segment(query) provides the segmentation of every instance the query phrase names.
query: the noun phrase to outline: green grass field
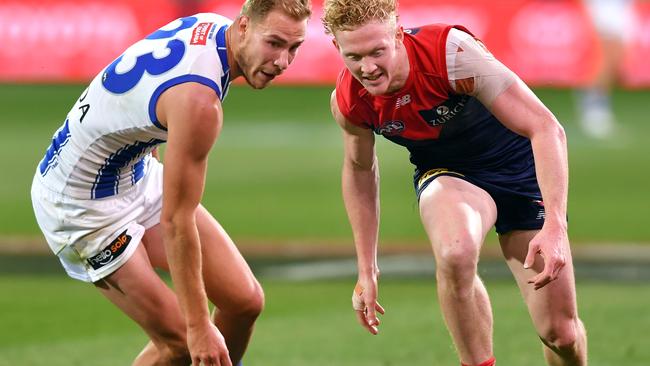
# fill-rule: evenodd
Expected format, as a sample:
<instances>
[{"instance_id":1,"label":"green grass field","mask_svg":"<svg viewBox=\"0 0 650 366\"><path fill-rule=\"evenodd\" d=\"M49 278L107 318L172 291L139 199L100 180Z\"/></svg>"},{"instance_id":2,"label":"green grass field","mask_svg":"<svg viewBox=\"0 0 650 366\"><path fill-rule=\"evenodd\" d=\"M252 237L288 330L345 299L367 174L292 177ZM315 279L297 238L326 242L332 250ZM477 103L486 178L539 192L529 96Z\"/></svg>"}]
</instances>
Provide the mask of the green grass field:
<instances>
[{"instance_id":1,"label":"green grass field","mask_svg":"<svg viewBox=\"0 0 650 366\"><path fill-rule=\"evenodd\" d=\"M348 300L354 280L338 280L326 282L308 282L262 281L266 290L267 306L257 325L256 332L245 360L245 365L284 366L458 365L457 359L441 318L435 295L433 280L383 281L380 288L380 299L388 312L382 319L381 334L374 338L357 325ZM62 276L18 276L0 276L0 287L4 293L0 300L0 366L28 365L33 366L105 366L128 365L147 340L144 334L130 321L89 286ZM647 331L650 327L650 284L601 284L584 282L579 284L579 305L590 336L590 366L647 366L650 362L649 337ZM500 365L543 366L541 348L514 283L497 281L486 283L492 299L495 317L495 352Z\"/></svg>"},{"instance_id":2,"label":"green grass field","mask_svg":"<svg viewBox=\"0 0 650 366\"><path fill-rule=\"evenodd\" d=\"M236 240L288 240L347 242L350 234L340 196L341 143L338 128L331 119L328 108L329 87L275 87L265 91L254 91L245 87L233 87L225 103L225 127L211 157L204 203ZM642 109L650 99L650 91L637 92L621 91L615 95L616 110L621 121L621 135L613 141L599 142L585 139L574 123L573 96L569 90L537 90L539 96L564 123L569 135L571 171L570 200L570 233L575 242L650 242L650 227L646 223L650 181L650 146L646 140L650 133L650 124ZM84 87L79 85L0 85L0 121L3 132L0 136L0 165L4 174L0 188L0 200L4 209L0 211L0 235L33 236L39 234L29 204L29 188L33 173L47 146L54 130L62 123L68 110ZM378 147L382 179L382 238L392 243L426 241L421 228L411 184L412 169L405 150L378 138Z\"/></svg>"}]
</instances>

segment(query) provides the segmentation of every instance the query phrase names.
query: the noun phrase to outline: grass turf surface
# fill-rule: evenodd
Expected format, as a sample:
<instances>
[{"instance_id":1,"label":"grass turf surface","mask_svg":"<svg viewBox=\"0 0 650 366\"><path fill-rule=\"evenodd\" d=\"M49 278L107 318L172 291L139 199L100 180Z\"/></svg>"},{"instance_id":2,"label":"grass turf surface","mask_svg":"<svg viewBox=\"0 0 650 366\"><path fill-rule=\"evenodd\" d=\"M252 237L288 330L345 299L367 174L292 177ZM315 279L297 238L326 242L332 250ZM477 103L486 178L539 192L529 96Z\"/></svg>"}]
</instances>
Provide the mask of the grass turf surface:
<instances>
[{"instance_id":1,"label":"grass turf surface","mask_svg":"<svg viewBox=\"0 0 650 366\"><path fill-rule=\"evenodd\" d=\"M283 366L392 365L458 365L457 360L440 315L433 280L383 280L380 286L380 299L388 313L382 318L381 335L374 337L357 325L348 300L354 280L295 282L262 279L267 299L267 306L257 325L256 331L245 360L245 365ZM139 329L90 286L67 278L63 275L21 276L0 276L0 286L5 294L0 299L0 366L19 365L75 366L127 365L146 342L146 337ZM648 330L650 326L650 288L648 284L609 284L583 282L578 284L580 312L589 332L591 366L647 366L650 355ZM539 343L514 283L503 281L487 281L495 316L495 352L500 365L544 365Z\"/></svg>"}]
</instances>

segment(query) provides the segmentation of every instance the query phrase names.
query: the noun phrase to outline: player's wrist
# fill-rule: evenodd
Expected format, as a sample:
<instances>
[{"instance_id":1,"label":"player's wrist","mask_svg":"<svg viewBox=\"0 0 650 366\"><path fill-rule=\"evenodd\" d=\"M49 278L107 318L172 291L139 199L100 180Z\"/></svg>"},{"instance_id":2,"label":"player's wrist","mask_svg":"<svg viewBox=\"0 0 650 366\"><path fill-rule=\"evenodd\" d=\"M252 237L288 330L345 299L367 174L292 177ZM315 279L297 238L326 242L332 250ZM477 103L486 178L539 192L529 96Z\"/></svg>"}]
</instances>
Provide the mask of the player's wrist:
<instances>
[{"instance_id":1,"label":"player's wrist","mask_svg":"<svg viewBox=\"0 0 650 366\"><path fill-rule=\"evenodd\" d=\"M191 324L188 322L186 329L188 334L199 334L204 333L210 329L211 327L211 323L208 318L208 320L206 321L197 321Z\"/></svg>"},{"instance_id":2,"label":"player's wrist","mask_svg":"<svg viewBox=\"0 0 650 366\"><path fill-rule=\"evenodd\" d=\"M544 227L551 228L555 230L561 230L566 232L568 229L568 223L566 217L566 215L552 215L547 214L545 218L544 225Z\"/></svg>"}]
</instances>

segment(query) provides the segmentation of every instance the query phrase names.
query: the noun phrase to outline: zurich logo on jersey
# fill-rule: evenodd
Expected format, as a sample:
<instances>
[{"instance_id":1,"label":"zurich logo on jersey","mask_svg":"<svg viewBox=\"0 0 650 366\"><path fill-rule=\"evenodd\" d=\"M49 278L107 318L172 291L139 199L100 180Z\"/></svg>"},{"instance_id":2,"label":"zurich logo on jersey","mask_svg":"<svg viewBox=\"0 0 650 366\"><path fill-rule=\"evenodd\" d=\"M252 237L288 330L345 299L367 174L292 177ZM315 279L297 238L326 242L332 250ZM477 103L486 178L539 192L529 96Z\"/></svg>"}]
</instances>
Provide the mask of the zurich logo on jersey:
<instances>
[{"instance_id":1,"label":"zurich logo on jersey","mask_svg":"<svg viewBox=\"0 0 650 366\"><path fill-rule=\"evenodd\" d=\"M392 120L384 123L383 123L380 128L379 126L378 133L386 136L390 136L400 134L405 128L405 126L403 122L398 120Z\"/></svg>"}]
</instances>

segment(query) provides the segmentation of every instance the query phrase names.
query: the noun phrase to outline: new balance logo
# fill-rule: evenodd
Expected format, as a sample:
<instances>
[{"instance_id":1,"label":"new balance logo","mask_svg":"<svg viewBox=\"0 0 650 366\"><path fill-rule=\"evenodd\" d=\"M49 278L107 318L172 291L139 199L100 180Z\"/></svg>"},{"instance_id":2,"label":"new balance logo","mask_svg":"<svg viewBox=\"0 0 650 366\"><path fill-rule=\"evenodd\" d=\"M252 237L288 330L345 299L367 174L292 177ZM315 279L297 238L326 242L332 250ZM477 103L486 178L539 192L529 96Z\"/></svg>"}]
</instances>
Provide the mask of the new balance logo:
<instances>
[{"instance_id":1,"label":"new balance logo","mask_svg":"<svg viewBox=\"0 0 650 366\"><path fill-rule=\"evenodd\" d=\"M542 220L545 219L545 211L544 202L541 200L533 200L533 204L534 202L539 208L536 219L538 220Z\"/></svg>"},{"instance_id":2,"label":"new balance logo","mask_svg":"<svg viewBox=\"0 0 650 366\"><path fill-rule=\"evenodd\" d=\"M398 98L397 99L395 109L399 109L399 108L408 104L411 102L411 98L410 94L407 94L403 96Z\"/></svg>"}]
</instances>

